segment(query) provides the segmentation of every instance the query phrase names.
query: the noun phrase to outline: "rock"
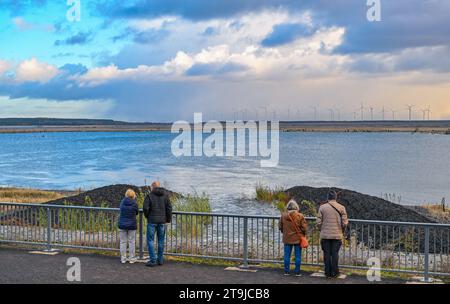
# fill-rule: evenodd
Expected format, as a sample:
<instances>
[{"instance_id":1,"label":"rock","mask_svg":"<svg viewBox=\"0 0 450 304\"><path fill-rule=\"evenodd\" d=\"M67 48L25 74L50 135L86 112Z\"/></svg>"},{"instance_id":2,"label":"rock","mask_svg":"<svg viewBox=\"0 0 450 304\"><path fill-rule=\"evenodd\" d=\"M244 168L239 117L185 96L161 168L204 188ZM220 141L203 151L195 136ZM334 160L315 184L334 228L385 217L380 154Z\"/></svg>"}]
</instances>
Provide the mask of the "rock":
<instances>
[{"instance_id":1,"label":"rock","mask_svg":"<svg viewBox=\"0 0 450 304\"><path fill-rule=\"evenodd\" d=\"M345 206L349 217L354 219L375 220L391 221L414 222L436 222L423 215L406 207L390 202L378 197L368 195L345 189L330 187L317 188L305 186L297 186L286 190L285 192L291 195L299 203L303 200L308 200L314 203L317 208L326 200L328 192L331 189L338 193L338 202ZM303 210L309 217L313 214L308 214L309 210Z\"/></svg>"},{"instance_id":2,"label":"rock","mask_svg":"<svg viewBox=\"0 0 450 304\"><path fill-rule=\"evenodd\" d=\"M81 206L85 206L86 196L89 196L93 204L93 206L97 207L104 206L114 208L118 208L122 199L123 199L126 191L131 188L138 194L142 192L144 193L150 191L150 187L148 186L138 187L138 186L123 184L116 184L98 188L75 195L51 201L47 202L47 204L63 205L65 202L70 205ZM175 196L179 195L179 194L166 189L164 190L171 196Z\"/></svg>"}]
</instances>

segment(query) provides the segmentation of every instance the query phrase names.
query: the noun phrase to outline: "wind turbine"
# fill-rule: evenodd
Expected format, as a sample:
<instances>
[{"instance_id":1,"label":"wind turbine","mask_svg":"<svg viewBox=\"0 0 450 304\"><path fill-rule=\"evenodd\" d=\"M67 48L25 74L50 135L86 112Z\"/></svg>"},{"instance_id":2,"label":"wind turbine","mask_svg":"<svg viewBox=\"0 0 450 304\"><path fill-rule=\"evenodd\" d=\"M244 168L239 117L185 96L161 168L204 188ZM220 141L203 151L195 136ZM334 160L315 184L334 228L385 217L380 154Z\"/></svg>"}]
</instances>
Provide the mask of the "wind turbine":
<instances>
[{"instance_id":1,"label":"wind turbine","mask_svg":"<svg viewBox=\"0 0 450 304\"><path fill-rule=\"evenodd\" d=\"M392 120L395 120L395 114L397 111L392 109L391 111L392 113Z\"/></svg>"},{"instance_id":2,"label":"wind turbine","mask_svg":"<svg viewBox=\"0 0 450 304\"><path fill-rule=\"evenodd\" d=\"M380 113L382 114L382 119L384 122L385 118L385 114L386 114L385 108L383 105L382 110Z\"/></svg>"},{"instance_id":3,"label":"wind turbine","mask_svg":"<svg viewBox=\"0 0 450 304\"><path fill-rule=\"evenodd\" d=\"M297 111L296 116L299 121L301 120L301 113L299 108L297 108Z\"/></svg>"},{"instance_id":4,"label":"wind turbine","mask_svg":"<svg viewBox=\"0 0 450 304\"><path fill-rule=\"evenodd\" d=\"M317 120L317 106L313 106L311 107L314 111L314 120Z\"/></svg>"},{"instance_id":5,"label":"wind turbine","mask_svg":"<svg viewBox=\"0 0 450 304\"><path fill-rule=\"evenodd\" d=\"M426 115L428 110L427 109L423 109L421 110L423 115L423 120L426 120Z\"/></svg>"},{"instance_id":6,"label":"wind turbine","mask_svg":"<svg viewBox=\"0 0 450 304\"><path fill-rule=\"evenodd\" d=\"M337 114L337 121L340 121L341 119L341 112L340 108L335 108L335 110Z\"/></svg>"},{"instance_id":7,"label":"wind turbine","mask_svg":"<svg viewBox=\"0 0 450 304\"><path fill-rule=\"evenodd\" d=\"M427 119L428 118L429 121L430 119L430 117L431 109L429 104L427 108L428 115Z\"/></svg>"},{"instance_id":8,"label":"wind turbine","mask_svg":"<svg viewBox=\"0 0 450 304\"><path fill-rule=\"evenodd\" d=\"M334 110L332 109L328 109L328 110L330 113L330 120L333 121L334 121Z\"/></svg>"},{"instance_id":9,"label":"wind turbine","mask_svg":"<svg viewBox=\"0 0 450 304\"><path fill-rule=\"evenodd\" d=\"M364 110L365 108L362 102L360 108L361 117L361 121L365 120L364 119Z\"/></svg>"},{"instance_id":10,"label":"wind turbine","mask_svg":"<svg viewBox=\"0 0 450 304\"><path fill-rule=\"evenodd\" d=\"M374 117L373 114L373 110L374 110L372 106L369 106L370 113L370 117L372 121Z\"/></svg>"},{"instance_id":11,"label":"wind turbine","mask_svg":"<svg viewBox=\"0 0 450 304\"><path fill-rule=\"evenodd\" d=\"M416 106L414 105L406 105L407 108L409 113L409 119L411 122L412 118L412 108Z\"/></svg>"}]
</instances>

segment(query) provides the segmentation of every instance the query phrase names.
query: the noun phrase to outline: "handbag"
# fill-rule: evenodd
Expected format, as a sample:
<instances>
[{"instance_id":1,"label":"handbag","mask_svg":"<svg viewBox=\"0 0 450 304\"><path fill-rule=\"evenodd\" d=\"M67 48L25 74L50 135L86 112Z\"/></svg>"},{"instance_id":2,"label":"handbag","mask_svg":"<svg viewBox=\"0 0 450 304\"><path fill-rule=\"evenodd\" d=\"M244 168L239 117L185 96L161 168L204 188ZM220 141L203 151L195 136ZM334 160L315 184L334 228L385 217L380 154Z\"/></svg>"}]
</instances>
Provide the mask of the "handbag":
<instances>
[{"instance_id":1,"label":"handbag","mask_svg":"<svg viewBox=\"0 0 450 304\"><path fill-rule=\"evenodd\" d=\"M295 222L292 217L290 213L288 213L288 215L290 219L293 224L294 228L296 231L296 232L300 237L300 241L299 246L302 248L307 248L309 245L307 238L301 233L299 228L295 223Z\"/></svg>"}]
</instances>

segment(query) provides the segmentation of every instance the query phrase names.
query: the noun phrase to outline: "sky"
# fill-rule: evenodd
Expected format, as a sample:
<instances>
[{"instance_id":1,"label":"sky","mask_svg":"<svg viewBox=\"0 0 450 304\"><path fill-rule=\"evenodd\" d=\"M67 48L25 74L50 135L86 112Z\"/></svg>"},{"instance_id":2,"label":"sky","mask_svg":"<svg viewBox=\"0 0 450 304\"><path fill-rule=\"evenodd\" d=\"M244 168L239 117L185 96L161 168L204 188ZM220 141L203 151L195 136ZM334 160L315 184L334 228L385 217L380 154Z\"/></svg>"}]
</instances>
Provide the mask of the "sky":
<instances>
[{"instance_id":1,"label":"sky","mask_svg":"<svg viewBox=\"0 0 450 304\"><path fill-rule=\"evenodd\" d=\"M430 119L450 119L450 0L380 0L380 21L369 22L366 14L371 7L365 0L328 1L324 0L137 0L128 1L108 0L78 0L60 1L32 0L1 0L0 5L0 117L38 117L105 118L132 121L160 121L193 120L193 112L202 112L205 119L274 119L319 120L388 119L409 119L407 105L412 105L412 119L428 118L426 110L430 109Z\"/></svg>"}]
</instances>

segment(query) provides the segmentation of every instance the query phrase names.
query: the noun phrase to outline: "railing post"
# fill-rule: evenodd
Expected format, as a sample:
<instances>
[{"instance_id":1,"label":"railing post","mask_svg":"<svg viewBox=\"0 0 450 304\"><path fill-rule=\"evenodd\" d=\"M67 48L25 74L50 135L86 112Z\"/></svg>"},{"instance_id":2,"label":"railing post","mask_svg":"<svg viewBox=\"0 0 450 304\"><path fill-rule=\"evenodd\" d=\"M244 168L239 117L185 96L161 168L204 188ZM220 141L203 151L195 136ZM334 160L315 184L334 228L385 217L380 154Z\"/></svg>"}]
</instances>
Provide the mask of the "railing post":
<instances>
[{"instance_id":1,"label":"railing post","mask_svg":"<svg viewBox=\"0 0 450 304\"><path fill-rule=\"evenodd\" d=\"M139 259L143 260L143 211L140 210L139 213Z\"/></svg>"},{"instance_id":2,"label":"railing post","mask_svg":"<svg viewBox=\"0 0 450 304\"><path fill-rule=\"evenodd\" d=\"M429 248L430 232L430 228L431 227L427 226L425 228L425 238L424 243L425 241L424 256L424 280L425 282L429 282Z\"/></svg>"},{"instance_id":3,"label":"railing post","mask_svg":"<svg viewBox=\"0 0 450 304\"><path fill-rule=\"evenodd\" d=\"M49 207L46 208L47 214L47 249L45 250L50 251L52 250L51 245L51 211Z\"/></svg>"},{"instance_id":4,"label":"railing post","mask_svg":"<svg viewBox=\"0 0 450 304\"><path fill-rule=\"evenodd\" d=\"M243 234L244 232L243 239L243 263L242 267L244 268L248 268L248 218L246 217L244 217L244 223Z\"/></svg>"}]
</instances>

